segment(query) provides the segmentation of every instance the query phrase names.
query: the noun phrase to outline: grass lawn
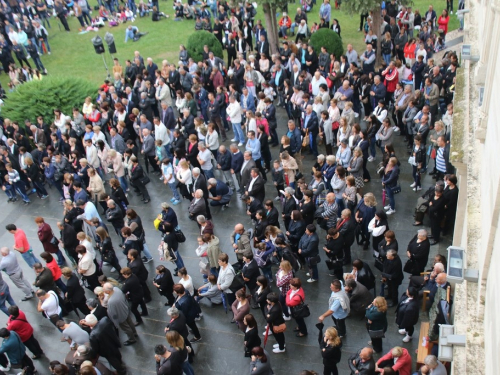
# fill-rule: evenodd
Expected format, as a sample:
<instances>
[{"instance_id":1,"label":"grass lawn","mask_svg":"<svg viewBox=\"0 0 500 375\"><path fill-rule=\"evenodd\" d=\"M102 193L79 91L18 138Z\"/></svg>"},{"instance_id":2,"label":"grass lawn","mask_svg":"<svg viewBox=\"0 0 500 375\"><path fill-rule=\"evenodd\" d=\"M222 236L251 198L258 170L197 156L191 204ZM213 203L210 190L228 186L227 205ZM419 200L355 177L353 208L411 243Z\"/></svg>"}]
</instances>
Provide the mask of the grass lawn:
<instances>
[{"instance_id":1,"label":"grass lawn","mask_svg":"<svg viewBox=\"0 0 500 375\"><path fill-rule=\"evenodd\" d=\"M133 25L137 26L141 32L150 32L137 42L129 41L124 43L126 27L131 23L123 24L117 27L106 26L97 32L91 32L84 34L77 34L80 25L76 17L70 17L68 21L71 29L70 33L65 32L57 18L50 20L52 28L48 30L52 54L43 56L42 60L50 75L77 76L91 80L100 85L107 76L101 56L95 53L91 40L96 35L100 35L102 39L107 31L114 35L117 52L114 56L118 58L123 67L126 59L132 59L134 51L138 50L144 58L151 57L159 66L164 58L177 64L180 44L185 44L189 35L194 32L194 20L173 21L173 15L172 2L160 1L160 10L170 15L168 19L153 23L150 16L142 18L137 18ZM338 18L342 31L344 46L351 42L358 52L364 50L364 40L363 33L357 31L359 27L359 16L350 16L341 11L332 10L332 18ZM319 21L319 7L317 4L308 15L309 24ZM426 12L429 0L414 0L414 9L420 9L422 14ZM459 22L454 14L450 18L450 31L459 27ZM293 20L298 2L289 4L289 13ZM107 50L107 46L104 42L106 50L105 58L111 72L112 59ZM9 80L7 74L1 74L0 79L1 84L6 87ZM264 20L262 8L259 7L256 19ZM438 14L443 10L436 5L436 10ZM91 4L97 3L93 0Z\"/></svg>"}]
</instances>

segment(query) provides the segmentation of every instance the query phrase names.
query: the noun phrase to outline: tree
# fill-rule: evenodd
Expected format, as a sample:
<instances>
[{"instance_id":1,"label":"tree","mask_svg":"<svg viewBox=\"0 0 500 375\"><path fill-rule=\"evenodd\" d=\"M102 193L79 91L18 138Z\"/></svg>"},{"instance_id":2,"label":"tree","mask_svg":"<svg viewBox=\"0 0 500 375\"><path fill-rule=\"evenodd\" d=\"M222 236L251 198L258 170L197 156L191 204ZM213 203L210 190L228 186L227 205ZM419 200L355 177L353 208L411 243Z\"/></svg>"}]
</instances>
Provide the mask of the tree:
<instances>
[{"instance_id":1,"label":"tree","mask_svg":"<svg viewBox=\"0 0 500 375\"><path fill-rule=\"evenodd\" d=\"M321 50L321 47L325 47L325 48L329 54L334 54L338 59L344 52L342 42L342 40L337 33L330 29L326 28L321 28L311 36L309 44L313 46L316 52L319 54Z\"/></svg>"},{"instance_id":2,"label":"tree","mask_svg":"<svg viewBox=\"0 0 500 375\"><path fill-rule=\"evenodd\" d=\"M380 30L382 22L381 10L381 6L382 0L351 0L342 2L342 9L347 13L351 15L372 14L372 27L373 32L377 37L380 42L381 39L381 30ZM403 5L409 5L414 2L411 0L400 0L399 3ZM381 55L380 48L377 48L377 61L380 61Z\"/></svg>"},{"instance_id":3,"label":"tree","mask_svg":"<svg viewBox=\"0 0 500 375\"><path fill-rule=\"evenodd\" d=\"M271 54L279 53L279 31L277 17L277 9L285 9L288 3L288 0L257 0L258 3L262 5L264 13L265 22L267 34Z\"/></svg>"},{"instance_id":4,"label":"tree","mask_svg":"<svg viewBox=\"0 0 500 375\"><path fill-rule=\"evenodd\" d=\"M188 39L186 48L190 57L196 62L202 61L203 51L204 46L206 45L210 48L208 49L213 52L215 56L222 58L223 54L222 47L219 41L215 36L216 35L204 30L194 32Z\"/></svg>"}]
</instances>

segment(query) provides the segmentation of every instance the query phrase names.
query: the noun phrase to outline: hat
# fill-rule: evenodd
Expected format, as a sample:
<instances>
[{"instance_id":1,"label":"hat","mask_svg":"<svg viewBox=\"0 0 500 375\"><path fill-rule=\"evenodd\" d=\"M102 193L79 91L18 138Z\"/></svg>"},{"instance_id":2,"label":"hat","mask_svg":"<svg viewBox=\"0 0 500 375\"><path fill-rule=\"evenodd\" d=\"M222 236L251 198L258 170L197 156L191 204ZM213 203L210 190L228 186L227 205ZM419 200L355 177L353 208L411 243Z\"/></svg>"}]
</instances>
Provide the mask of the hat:
<instances>
[{"instance_id":1,"label":"hat","mask_svg":"<svg viewBox=\"0 0 500 375\"><path fill-rule=\"evenodd\" d=\"M84 318L86 324L94 326L93 325L97 324L98 321L95 315L91 314L89 314ZM80 348L79 346L78 350Z\"/></svg>"}]
</instances>

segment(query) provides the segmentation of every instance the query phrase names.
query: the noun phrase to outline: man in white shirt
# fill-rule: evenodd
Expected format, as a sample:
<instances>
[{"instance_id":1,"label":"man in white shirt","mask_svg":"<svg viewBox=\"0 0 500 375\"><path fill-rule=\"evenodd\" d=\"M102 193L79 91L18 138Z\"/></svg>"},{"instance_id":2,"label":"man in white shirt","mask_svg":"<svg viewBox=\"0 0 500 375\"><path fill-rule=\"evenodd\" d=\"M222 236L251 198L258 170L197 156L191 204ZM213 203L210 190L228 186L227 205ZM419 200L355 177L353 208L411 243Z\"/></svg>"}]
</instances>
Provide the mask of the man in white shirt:
<instances>
[{"instance_id":1,"label":"man in white shirt","mask_svg":"<svg viewBox=\"0 0 500 375\"><path fill-rule=\"evenodd\" d=\"M48 319L55 325L54 319L49 318L54 315L58 315L60 320L62 319L61 314L61 308L59 305L58 297L56 295L54 291L47 291L40 289L36 292L36 296L39 298L37 309L39 312L43 312Z\"/></svg>"},{"instance_id":2,"label":"man in white shirt","mask_svg":"<svg viewBox=\"0 0 500 375\"><path fill-rule=\"evenodd\" d=\"M197 158L197 159L200 164L202 170L207 180L214 177L213 170L213 165L211 160L212 158L212 154L210 150L206 148L205 143L203 142L199 142L198 145L199 152Z\"/></svg>"},{"instance_id":3,"label":"man in white shirt","mask_svg":"<svg viewBox=\"0 0 500 375\"><path fill-rule=\"evenodd\" d=\"M375 109L373 113L382 124L383 120L387 117L387 111L385 108L385 103L383 99L379 100L378 105Z\"/></svg>"},{"instance_id":4,"label":"man in white shirt","mask_svg":"<svg viewBox=\"0 0 500 375\"><path fill-rule=\"evenodd\" d=\"M162 141L162 145L165 149L166 153L169 158L172 158L172 155L170 151L170 144L171 140L170 136L170 132L162 122L161 122L159 117L154 117L153 121L154 125L154 134L155 140L160 140Z\"/></svg>"}]
</instances>

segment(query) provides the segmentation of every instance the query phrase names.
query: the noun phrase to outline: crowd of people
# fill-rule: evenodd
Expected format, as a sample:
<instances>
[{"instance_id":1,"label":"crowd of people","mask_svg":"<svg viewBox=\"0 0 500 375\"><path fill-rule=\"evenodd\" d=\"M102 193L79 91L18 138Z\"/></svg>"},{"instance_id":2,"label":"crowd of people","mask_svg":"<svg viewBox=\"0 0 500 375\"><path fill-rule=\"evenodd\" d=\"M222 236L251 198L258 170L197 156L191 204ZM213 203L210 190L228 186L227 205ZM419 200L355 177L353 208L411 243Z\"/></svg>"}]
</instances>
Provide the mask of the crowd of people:
<instances>
[{"instance_id":1,"label":"crowd of people","mask_svg":"<svg viewBox=\"0 0 500 375\"><path fill-rule=\"evenodd\" d=\"M154 354L157 374L194 374L195 343L203 339L196 323L203 318L202 307L208 303L232 312L232 322L244 335L244 356L250 358L249 374L273 374L270 358L286 351L286 337L293 333L299 338L309 335L312 320L302 284L322 282L317 265L324 258L329 271L331 296L323 314L317 318L318 340L325 374L338 374L347 318L364 319L370 342L347 360L352 373L410 374L413 362L409 350L397 345L375 362L374 353L383 353L383 338L389 327L386 315L389 308L395 308L398 330L404 344L412 341L419 316L421 296L426 293L425 309L439 321L447 318L440 304L449 294L446 257L438 253L427 271L431 247L453 232L458 196L457 180L449 159L449 137L452 126L454 81L459 60L452 52L439 63L422 53L414 63L411 56L402 56L391 34L411 39L415 23L407 22L411 10L390 1L382 15L390 28L391 48L384 50L385 43L367 39L366 51L359 54L349 45L344 56L330 55L324 47L317 51L303 39L297 46L285 39L293 23L280 21L282 44L278 54L270 54L266 30L255 18L252 3L231 10L224 1L211 10L216 24L230 22L230 28L222 27L220 40L227 52L227 64L205 46L203 61L195 63L181 45L179 65L163 61L161 66L136 51L123 68L117 58L113 67L114 81L106 81L98 90L96 101L89 97L69 115L55 108L53 118L27 119L22 127L16 119L3 119L0 175L8 203L29 205L34 194L49 204L60 203L60 220L54 229L40 215L34 219L43 251L37 256L23 229L11 223L5 229L14 236L14 246L1 248L0 309L9 317L7 327L0 329L0 369L21 368L29 375L36 372L29 350L35 360L44 355L25 314L11 297L6 277L25 294L23 301L38 299L37 309L61 332L70 349L64 361L49 363L53 374L107 374L111 371L98 359L103 356L119 375L128 373L119 348L138 343L136 328L147 314L153 285L166 300L170 321L165 329L167 344L157 344ZM159 262L175 265L173 271L158 262L153 282L145 265L153 260L140 211L129 206L131 192L148 205L153 175L169 187L160 193L173 196L162 205L154 226L162 235ZM397 232L390 229L388 216L396 214L396 196L403 189L414 189L416 202L414 226L423 226L428 219L431 233L421 227L406 246L406 262L398 248ZM197 287L181 256L185 240L174 207L184 202L188 205L187 215L199 233L196 253L204 283ZM246 207L231 236L232 249L222 249L216 233L217 217L239 197ZM358 247L371 251L382 281L378 291L370 264L350 254L355 241ZM447 374L434 347L418 374ZM411 166L413 183L409 188L399 183L406 157ZM298 31L303 17L315 4L304 1L295 18ZM435 185L422 191L422 176L431 167ZM330 26L331 8L328 0L320 6L320 17ZM35 282L19 267L16 251L34 272ZM369 169L374 169L381 179L383 195L373 185ZM385 62L379 67L373 55L381 47ZM81 319L76 323L64 318L73 310ZM269 336L276 340L271 351L264 348ZM436 34L437 23L427 22L427 31ZM408 289L400 290L406 273L410 279ZM409 64L414 77L405 76L404 64ZM116 254L119 249L126 257L126 266ZM310 170L303 165L307 159L315 164ZM396 149L407 149L407 155L396 155ZM265 322L265 332L258 331L261 320ZM119 330L128 337L122 344ZM374 168L368 164L380 160Z\"/></svg>"}]
</instances>

